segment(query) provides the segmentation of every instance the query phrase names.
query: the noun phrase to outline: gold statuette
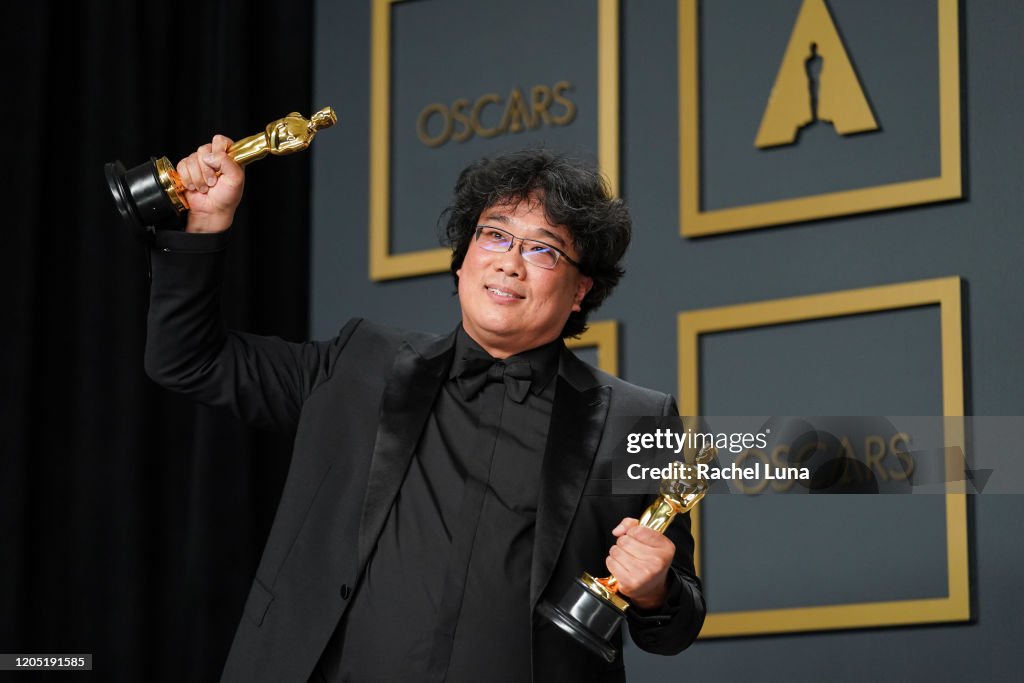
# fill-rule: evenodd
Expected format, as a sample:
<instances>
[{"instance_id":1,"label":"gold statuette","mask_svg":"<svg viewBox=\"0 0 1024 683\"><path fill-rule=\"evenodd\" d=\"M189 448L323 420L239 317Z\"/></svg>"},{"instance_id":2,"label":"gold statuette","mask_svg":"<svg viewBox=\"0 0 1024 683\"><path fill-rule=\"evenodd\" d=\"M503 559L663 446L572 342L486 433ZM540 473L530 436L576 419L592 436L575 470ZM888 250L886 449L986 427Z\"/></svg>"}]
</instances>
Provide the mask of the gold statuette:
<instances>
[{"instance_id":1,"label":"gold statuette","mask_svg":"<svg viewBox=\"0 0 1024 683\"><path fill-rule=\"evenodd\" d=\"M184 187L173 165L167 157L160 157L128 170L118 161L105 164L105 175L119 212L126 221L144 233L151 233L155 226L173 219L189 209ZM228 150L228 155L237 163L243 166L269 155L285 155L307 149L318 131L333 126L338 120L332 107L325 107L307 119L296 111L268 124L262 132L238 140Z\"/></svg>"},{"instance_id":2,"label":"gold statuette","mask_svg":"<svg viewBox=\"0 0 1024 683\"><path fill-rule=\"evenodd\" d=\"M625 613L631 604L619 593L618 580L613 576L596 578L585 572L571 586L557 604L544 601L537 607L541 613L580 643L612 663L618 654L611 642L612 636L618 631ZM697 467L674 462L672 466L685 475L679 478L663 478L659 490L659 497L640 515L639 524L663 534L675 517L692 509L707 493L708 481L696 475ZM694 465L711 463L718 451L714 446L706 445L696 455Z\"/></svg>"},{"instance_id":3,"label":"gold statuette","mask_svg":"<svg viewBox=\"0 0 1024 683\"><path fill-rule=\"evenodd\" d=\"M333 108L327 107L312 115L308 120L297 112L292 112L286 116L267 125L264 131L237 141L228 149L228 155L238 164L244 166L269 154L276 155L286 155L307 149L318 131L332 126L338 121Z\"/></svg>"}]
</instances>

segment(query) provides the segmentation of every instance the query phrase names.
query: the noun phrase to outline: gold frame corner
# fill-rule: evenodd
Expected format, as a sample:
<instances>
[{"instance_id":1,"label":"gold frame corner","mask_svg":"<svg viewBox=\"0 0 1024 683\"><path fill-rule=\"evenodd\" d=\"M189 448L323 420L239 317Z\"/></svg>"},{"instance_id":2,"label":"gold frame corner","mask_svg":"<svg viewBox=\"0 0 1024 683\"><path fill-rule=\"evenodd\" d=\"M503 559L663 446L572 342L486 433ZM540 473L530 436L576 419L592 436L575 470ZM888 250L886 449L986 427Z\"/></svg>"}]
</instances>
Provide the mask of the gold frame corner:
<instances>
[{"instance_id":1,"label":"gold frame corner","mask_svg":"<svg viewBox=\"0 0 1024 683\"><path fill-rule=\"evenodd\" d=\"M390 171L391 7L404 0L373 0L371 19L371 63L369 193L369 276L374 282L446 272L450 266L451 251L443 247L392 254L390 246ZM620 72L620 13L619 0L596 0L598 15L598 85L597 106L598 110L597 155L599 167L606 177L613 194L619 194L620 154L619 88Z\"/></svg>"},{"instance_id":2,"label":"gold frame corner","mask_svg":"<svg viewBox=\"0 0 1024 683\"><path fill-rule=\"evenodd\" d=\"M677 0L678 14L679 117L680 235L689 238L762 228L962 198L961 157L961 133L958 0L937 0L940 174L936 177L912 180L705 211L700 206L701 185L699 99L699 0Z\"/></svg>"},{"instance_id":3,"label":"gold frame corner","mask_svg":"<svg viewBox=\"0 0 1024 683\"><path fill-rule=\"evenodd\" d=\"M943 403L944 416L964 416L961 278L954 276L682 312L678 314L679 392L681 415L699 415L699 337L706 334L932 305L939 305ZM710 638L967 621L971 618L966 493L945 493L947 597L883 601L708 614L700 638ZM700 572L700 507L691 513L695 546L695 565ZM964 448L963 433L946 434L947 442Z\"/></svg>"}]
</instances>

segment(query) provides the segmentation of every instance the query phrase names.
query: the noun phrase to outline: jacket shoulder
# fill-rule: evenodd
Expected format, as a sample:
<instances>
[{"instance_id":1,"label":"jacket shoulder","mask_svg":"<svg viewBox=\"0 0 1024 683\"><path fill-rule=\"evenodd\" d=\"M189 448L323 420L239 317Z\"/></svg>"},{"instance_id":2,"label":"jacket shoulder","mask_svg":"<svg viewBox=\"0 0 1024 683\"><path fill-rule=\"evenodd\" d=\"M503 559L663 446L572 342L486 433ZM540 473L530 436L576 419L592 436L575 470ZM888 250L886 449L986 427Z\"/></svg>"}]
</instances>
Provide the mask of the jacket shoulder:
<instances>
[{"instance_id":1,"label":"jacket shoulder","mask_svg":"<svg viewBox=\"0 0 1024 683\"><path fill-rule=\"evenodd\" d=\"M579 384L588 384L592 386L606 386L610 387L611 405L610 410L614 413L629 415L677 414L676 401L671 395L629 382L601 370L583 361L566 349L567 357L563 366L566 374L576 379ZM583 385L577 388L588 388Z\"/></svg>"},{"instance_id":2,"label":"jacket shoulder","mask_svg":"<svg viewBox=\"0 0 1024 683\"><path fill-rule=\"evenodd\" d=\"M336 338L342 339L347 343L355 343L380 348L397 350L405 343L418 347L436 342L442 339L441 335L413 330L409 330L381 324L362 318L352 318L342 327Z\"/></svg>"},{"instance_id":3,"label":"jacket shoulder","mask_svg":"<svg viewBox=\"0 0 1024 683\"><path fill-rule=\"evenodd\" d=\"M345 324L334 338L326 343L333 349L328 376L335 374L334 370L342 366L350 371L374 368L380 370L390 365L406 343L418 351L443 346L446 338L435 334L398 328L380 324L361 318L352 318Z\"/></svg>"}]
</instances>

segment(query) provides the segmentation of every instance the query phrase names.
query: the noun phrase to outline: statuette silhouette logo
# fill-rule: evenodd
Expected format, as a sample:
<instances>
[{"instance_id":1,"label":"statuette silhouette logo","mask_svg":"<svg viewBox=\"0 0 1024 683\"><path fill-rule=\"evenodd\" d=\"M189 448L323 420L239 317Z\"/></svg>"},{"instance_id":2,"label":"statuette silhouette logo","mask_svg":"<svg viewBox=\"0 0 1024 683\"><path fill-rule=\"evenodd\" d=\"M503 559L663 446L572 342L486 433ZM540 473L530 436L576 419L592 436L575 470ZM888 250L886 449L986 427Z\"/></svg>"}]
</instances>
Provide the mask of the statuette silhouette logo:
<instances>
[{"instance_id":1,"label":"statuette silhouette logo","mask_svg":"<svg viewBox=\"0 0 1024 683\"><path fill-rule=\"evenodd\" d=\"M877 130L879 126L824 0L804 0L792 32L755 140L755 147L764 148L793 144L801 129L818 122L831 124L838 134L845 135Z\"/></svg>"}]
</instances>

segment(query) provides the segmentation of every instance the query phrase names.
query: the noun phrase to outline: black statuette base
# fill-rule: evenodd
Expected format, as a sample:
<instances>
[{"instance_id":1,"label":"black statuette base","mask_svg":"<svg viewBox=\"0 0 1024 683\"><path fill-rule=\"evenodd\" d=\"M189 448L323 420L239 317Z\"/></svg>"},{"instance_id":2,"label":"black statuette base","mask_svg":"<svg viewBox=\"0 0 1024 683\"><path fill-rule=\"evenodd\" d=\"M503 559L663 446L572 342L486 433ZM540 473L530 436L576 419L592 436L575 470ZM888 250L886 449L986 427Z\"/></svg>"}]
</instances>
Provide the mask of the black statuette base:
<instances>
[{"instance_id":1,"label":"black statuette base","mask_svg":"<svg viewBox=\"0 0 1024 683\"><path fill-rule=\"evenodd\" d=\"M620 627L625 614L607 600L590 591L580 579L576 579L561 600L556 604L543 600L538 607L540 614L549 619L578 642L610 663L616 659L619 651L611 644L611 640Z\"/></svg>"},{"instance_id":2,"label":"black statuette base","mask_svg":"<svg viewBox=\"0 0 1024 683\"><path fill-rule=\"evenodd\" d=\"M171 200L161 185L154 158L149 161L127 171L120 161L106 163L104 169L107 182L118 210L125 222L142 234L151 233L152 227L177 220L178 214Z\"/></svg>"}]
</instances>

